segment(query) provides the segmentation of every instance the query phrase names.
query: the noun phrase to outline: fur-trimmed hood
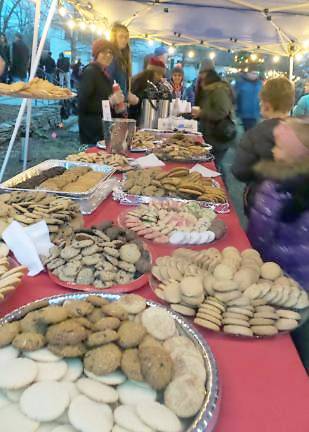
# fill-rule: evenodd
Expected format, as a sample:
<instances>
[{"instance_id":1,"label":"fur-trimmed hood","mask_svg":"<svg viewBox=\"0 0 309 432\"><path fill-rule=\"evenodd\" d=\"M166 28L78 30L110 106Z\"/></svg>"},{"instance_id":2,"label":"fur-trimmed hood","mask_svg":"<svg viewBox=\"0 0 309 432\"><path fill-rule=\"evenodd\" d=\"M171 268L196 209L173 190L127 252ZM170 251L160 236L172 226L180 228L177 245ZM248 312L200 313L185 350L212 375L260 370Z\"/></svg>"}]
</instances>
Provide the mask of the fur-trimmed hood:
<instances>
[{"instance_id":1,"label":"fur-trimmed hood","mask_svg":"<svg viewBox=\"0 0 309 432\"><path fill-rule=\"evenodd\" d=\"M309 156L304 158L298 162L289 162L270 161L266 160L262 161L255 165L254 170L260 178L269 179L280 182L288 181L293 179L297 177L303 177L308 179L308 188L309 186Z\"/></svg>"}]
</instances>

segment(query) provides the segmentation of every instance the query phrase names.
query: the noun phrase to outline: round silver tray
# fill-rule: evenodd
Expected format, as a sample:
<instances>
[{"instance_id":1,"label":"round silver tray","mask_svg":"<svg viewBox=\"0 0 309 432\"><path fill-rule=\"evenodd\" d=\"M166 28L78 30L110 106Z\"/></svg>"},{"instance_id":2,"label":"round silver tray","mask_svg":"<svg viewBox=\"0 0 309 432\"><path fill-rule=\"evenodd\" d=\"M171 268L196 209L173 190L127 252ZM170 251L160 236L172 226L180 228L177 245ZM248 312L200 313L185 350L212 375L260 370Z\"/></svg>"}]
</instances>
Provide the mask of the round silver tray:
<instances>
[{"instance_id":1,"label":"round silver tray","mask_svg":"<svg viewBox=\"0 0 309 432\"><path fill-rule=\"evenodd\" d=\"M176 321L178 330L193 341L200 351L204 359L207 376L206 387L206 396L202 408L195 417L192 423L188 425L186 432L210 432L214 430L218 418L220 401L221 397L219 383L218 370L214 356L208 344L198 331L197 331L179 314L153 301L147 300L147 305L153 307L158 307L167 311L173 318ZM82 300L94 294L105 298L111 301L115 301L119 299L120 295L107 294L95 291L91 293L84 293L66 294L49 297L34 301L19 308L6 315L0 319L0 325L9 322L19 320L31 311L50 305L62 304L66 300L70 300L77 299Z\"/></svg>"}]
</instances>

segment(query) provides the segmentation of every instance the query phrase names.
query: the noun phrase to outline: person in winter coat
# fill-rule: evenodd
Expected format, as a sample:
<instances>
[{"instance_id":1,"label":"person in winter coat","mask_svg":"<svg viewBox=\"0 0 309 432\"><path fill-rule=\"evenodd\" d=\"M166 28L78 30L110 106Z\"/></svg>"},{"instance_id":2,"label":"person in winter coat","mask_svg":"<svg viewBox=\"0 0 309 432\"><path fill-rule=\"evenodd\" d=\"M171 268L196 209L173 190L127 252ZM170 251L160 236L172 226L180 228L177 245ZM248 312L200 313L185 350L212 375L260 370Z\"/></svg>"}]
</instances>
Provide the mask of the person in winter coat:
<instances>
[{"instance_id":1,"label":"person in winter coat","mask_svg":"<svg viewBox=\"0 0 309 432\"><path fill-rule=\"evenodd\" d=\"M261 104L261 114L265 120L261 122L244 134L238 146L232 166L232 172L237 179L246 184L244 196L244 205L246 213L252 203L255 191L258 185L258 178L254 170L254 166L261 160L273 160L273 155L272 150L275 145L273 131L280 121L288 117L294 103L294 98L295 92L293 83L284 77L279 77L268 80L263 87L260 94Z\"/></svg>"},{"instance_id":2,"label":"person in winter coat","mask_svg":"<svg viewBox=\"0 0 309 432\"><path fill-rule=\"evenodd\" d=\"M0 33L0 56L5 64L3 71L0 78L0 82L6 83L8 78L8 70L10 66L10 51L7 39L4 33Z\"/></svg>"},{"instance_id":3,"label":"person in winter coat","mask_svg":"<svg viewBox=\"0 0 309 432\"><path fill-rule=\"evenodd\" d=\"M27 77L28 70L30 57L29 50L25 43L24 43L21 35L18 32L15 37L15 41L13 42L12 49L12 63L11 74L13 82L21 81L25 81Z\"/></svg>"},{"instance_id":4,"label":"person in winter coat","mask_svg":"<svg viewBox=\"0 0 309 432\"><path fill-rule=\"evenodd\" d=\"M172 94L172 98L174 99L179 98L177 99L185 100L185 93L186 89L184 83L184 72L183 68L179 65L177 67L177 65L173 68L172 72L171 79L169 82L171 86Z\"/></svg>"},{"instance_id":5,"label":"person in winter coat","mask_svg":"<svg viewBox=\"0 0 309 432\"><path fill-rule=\"evenodd\" d=\"M197 78L195 88L195 105L200 107L200 103L203 98L204 100L204 91L201 84L205 80L206 76L209 71L213 71L215 70L215 66L214 62L210 59L205 59L201 64L198 77Z\"/></svg>"},{"instance_id":6,"label":"person in winter coat","mask_svg":"<svg viewBox=\"0 0 309 432\"><path fill-rule=\"evenodd\" d=\"M236 133L235 126L231 118L233 114L232 92L228 83L222 80L218 74L214 70L210 70L201 84L203 97L200 102L200 108L197 114L199 118L200 129L204 136L206 142L212 145L216 163L218 169L222 170L222 160L231 142L234 138ZM230 131L233 128L234 130L231 134Z\"/></svg>"},{"instance_id":7,"label":"person in winter coat","mask_svg":"<svg viewBox=\"0 0 309 432\"><path fill-rule=\"evenodd\" d=\"M235 85L237 112L238 117L241 119L243 126L246 131L255 126L258 121L260 117L259 96L260 91L262 87L262 82L259 78L258 72L254 72L242 73L240 76Z\"/></svg>"},{"instance_id":8,"label":"person in winter coat","mask_svg":"<svg viewBox=\"0 0 309 432\"><path fill-rule=\"evenodd\" d=\"M113 43L114 47L115 56L113 61L109 67L108 72L112 81L116 81L119 85L128 103L133 106L138 104L139 100L130 90L132 70L131 59L131 52L129 44L129 32L127 27L119 23L115 23L112 28L111 33L111 42Z\"/></svg>"},{"instance_id":9,"label":"person in winter coat","mask_svg":"<svg viewBox=\"0 0 309 432\"><path fill-rule=\"evenodd\" d=\"M305 95L300 98L295 107L293 111L293 116L299 117L302 116L309 116L309 79L306 80L304 88L305 90Z\"/></svg>"},{"instance_id":10,"label":"person in winter coat","mask_svg":"<svg viewBox=\"0 0 309 432\"><path fill-rule=\"evenodd\" d=\"M274 161L262 161L255 166L255 171L263 180L255 194L254 203L250 210L248 230L248 235L253 247L259 251L265 261L275 261L291 276L297 280L309 292L309 186L309 117L305 120L291 118L277 125L274 131L275 145L273 151Z\"/></svg>"},{"instance_id":11,"label":"person in winter coat","mask_svg":"<svg viewBox=\"0 0 309 432\"><path fill-rule=\"evenodd\" d=\"M52 52L48 52L48 54L44 62L45 68L46 77L49 82L54 83L56 68L56 63L52 56Z\"/></svg>"},{"instance_id":12,"label":"person in winter coat","mask_svg":"<svg viewBox=\"0 0 309 432\"><path fill-rule=\"evenodd\" d=\"M124 94L120 91L112 94L112 83L108 75L107 70L113 59L113 45L108 41L100 39L93 42L92 51L94 60L85 68L81 77L78 96L79 110L79 119L78 117L80 140L82 144L91 145L96 145L96 143L104 138L102 116L102 100L109 100L112 107L124 101Z\"/></svg>"},{"instance_id":13,"label":"person in winter coat","mask_svg":"<svg viewBox=\"0 0 309 432\"><path fill-rule=\"evenodd\" d=\"M69 58L64 56L64 53L60 53L57 62L57 67L59 75L59 82L61 87L65 86L70 89L71 88L70 77L70 62Z\"/></svg>"}]
</instances>

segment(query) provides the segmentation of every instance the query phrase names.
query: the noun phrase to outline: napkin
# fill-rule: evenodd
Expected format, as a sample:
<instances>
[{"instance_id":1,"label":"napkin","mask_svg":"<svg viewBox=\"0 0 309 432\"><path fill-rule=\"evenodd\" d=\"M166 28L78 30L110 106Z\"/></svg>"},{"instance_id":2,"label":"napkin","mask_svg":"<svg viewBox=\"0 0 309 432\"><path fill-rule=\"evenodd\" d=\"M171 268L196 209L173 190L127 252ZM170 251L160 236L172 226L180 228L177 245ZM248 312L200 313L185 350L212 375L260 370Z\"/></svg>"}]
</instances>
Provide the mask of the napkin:
<instances>
[{"instance_id":1,"label":"napkin","mask_svg":"<svg viewBox=\"0 0 309 432\"><path fill-rule=\"evenodd\" d=\"M217 177L221 175L219 172L209 169L200 164L195 164L190 170L190 172L197 172L201 174L205 177Z\"/></svg>"},{"instance_id":2,"label":"napkin","mask_svg":"<svg viewBox=\"0 0 309 432\"><path fill-rule=\"evenodd\" d=\"M41 221L25 228L20 223L13 221L2 234L3 239L9 248L14 254L19 263L29 268L28 276L34 276L41 272L44 268L39 255L49 255L49 250L53 245L50 241L48 228L45 221Z\"/></svg>"},{"instance_id":3,"label":"napkin","mask_svg":"<svg viewBox=\"0 0 309 432\"><path fill-rule=\"evenodd\" d=\"M136 164L141 168L145 168L160 167L165 166L165 164L153 154L149 154L149 155L136 159Z\"/></svg>"}]
</instances>

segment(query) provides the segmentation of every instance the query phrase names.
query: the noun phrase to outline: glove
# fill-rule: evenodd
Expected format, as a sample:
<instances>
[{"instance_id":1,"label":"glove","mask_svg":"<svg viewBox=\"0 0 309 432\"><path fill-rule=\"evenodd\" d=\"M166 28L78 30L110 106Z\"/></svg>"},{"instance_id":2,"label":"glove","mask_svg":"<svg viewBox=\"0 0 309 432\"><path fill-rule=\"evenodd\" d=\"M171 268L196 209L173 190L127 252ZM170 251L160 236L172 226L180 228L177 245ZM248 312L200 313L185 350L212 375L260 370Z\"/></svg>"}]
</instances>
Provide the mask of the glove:
<instances>
[{"instance_id":1,"label":"glove","mask_svg":"<svg viewBox=\"0 0 309 432\"><path fill-rule=\"evenodd\" d=\"M130 92L129 91L128 98L128 103L133 106L137 105L139 102L139 98L134 94Z\"/></svg>"},{"instance_id":2,"label":"glove","mask_svg":"<svg viewBox=\"0 0 309 432\"><path fill-rule=\"evenodd\" d=\"M119 91L113 94L109 97L110 104L113 106L123 103L125 100L125 98L122 92L123 91Z\"/></svg>"}]
</instances>

